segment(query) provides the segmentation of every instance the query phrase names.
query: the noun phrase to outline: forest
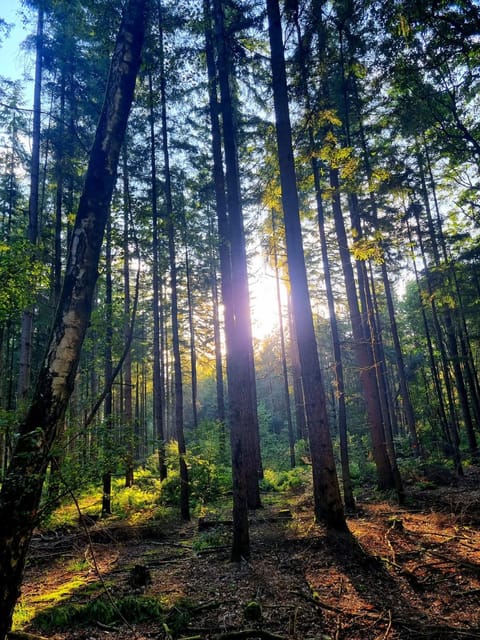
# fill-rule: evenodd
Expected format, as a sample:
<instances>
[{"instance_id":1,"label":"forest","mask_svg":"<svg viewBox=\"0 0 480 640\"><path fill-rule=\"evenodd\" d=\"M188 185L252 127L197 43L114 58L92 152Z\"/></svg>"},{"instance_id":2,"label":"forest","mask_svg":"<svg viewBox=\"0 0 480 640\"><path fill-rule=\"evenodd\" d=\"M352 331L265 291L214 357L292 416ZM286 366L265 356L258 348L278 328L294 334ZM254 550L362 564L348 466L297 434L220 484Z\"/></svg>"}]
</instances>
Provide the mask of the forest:
<instances>
[{"instance_id":1,"label":"forest","mask_svg":"<svg viewBox=\"0 0 480 640\"><path fill-rule=\"evenodd\" d=\"M24 69L14 79L0 72L0 640L101 640L107 639L216 640L452 640L480 638L480 377L480 5L467 0L21 0L18 15L27 35L21 46ZM13 27L0 10L0 51Z\"/></svg>"}]
</instances>

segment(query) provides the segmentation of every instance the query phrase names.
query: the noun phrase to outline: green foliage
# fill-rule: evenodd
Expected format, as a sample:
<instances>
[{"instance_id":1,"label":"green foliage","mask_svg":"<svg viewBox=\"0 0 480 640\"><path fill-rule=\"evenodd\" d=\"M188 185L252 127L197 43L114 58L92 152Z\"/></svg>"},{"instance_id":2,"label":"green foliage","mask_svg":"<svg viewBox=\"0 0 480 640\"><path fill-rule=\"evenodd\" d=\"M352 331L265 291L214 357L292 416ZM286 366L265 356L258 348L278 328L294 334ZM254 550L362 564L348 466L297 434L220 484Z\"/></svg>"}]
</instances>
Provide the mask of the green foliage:
<instances>
[{"instance_id":1,"label":"green foliage","mask_svg":"<svg viewBox=\"0 0 480 640\"><path fill-rule=\"evenodd\" d=\"M26 604L21 598L17 603L13 615L12 630L22 629L24 626L30 622L34 614L34 610L33 606Z\"/></svg>"},{"instance_id":2,"label":"green foliage","mask_svg":"<svg viewBox=\"0 0 480 640\"><path fill-rule=\"evenodd\" d=\"M230 462L229 442L222 443L221 436L221 426L219 422L215 420L202 420L196 429L191 431L189 435L188 444L188 449L193 455L202 457L218 465L228 465ZM228 442L228 433L226 439Z\"/></svg>"},{"instance_id":3,"label":"green foliage","mask_svg":"<svg viewBox=\"0 0 480 640\"><path fill-rule=\"evenodd\" d=\"M156 505L160 491L159 480L157 491L143 489L136 484L131 487L116 488L112 491L113 497L112 506L114 513L122 518L129 519L135 518L135 516L143 511L153 509Z\"/></svg>"},{"instance_id":4,"label":"green foliage","mask_svg":"<svg viewBox=\"0 0 480 640\"><path fill-rule=\"evenodd\" d=\"M35 249L27 240L17 240L8 244L0 243L0 325L18 316L22 311L33 303L39 290L47 284L47 268L35 257Z\"/></svg>"},{"instance_id":5,"label":"green foliage","mask_svg":"<svg viewBox=\"0 0 480 640\"><path fill-rule=\"evenodd\" d=\"M287 471L290 467L290 459L288 435L287 431L283 424L277 424L277 417L261 402L258 407L258 414L262 456L264 468L267 468L279 471L282 470Z\"/></svg>"},{"instance_id":6,"label":"green foliage","mask_svg":"<svg viewBox=\"0 0 480 640\"><path fill-rule=\"evenodd\" d=\"M223 526L218 526L206 531L199 532L197 536L193 539L192 547L195 552L201 551L201 550L219 547L224 547L230 543L231 535L230 530Z\"/></svg>"},{"instance_id":7,"label":"green foliage","mask_svg":"<svg viewBox=\"0 0 480 640\"><path fill-rule=\"evenodd\" d=\"M162 620L165 615L165 611L160 601L152 596L138 595L140 596L126 596L115 601L109 599L105 597L98 598L85 604L69 603L55 606L41 612L34 617L33 622L42 631L56 631L67 630L74 625L85 625L98 623L111 624L124 619L131 623Z\"/></svg>"},{"instance_id":8,"label":"green foliage","mask_svg":"<svg viewBox=\"0 0 480 640\"><path fill-rule=\"evenodd\" d=\"M285 491L302 489L310 483L311 476L310 469L304 466L300 466L286 471L276 471L269 468L264 470L264 477L260 482L260 486L263 491L281 492Z\"/></svg>"},{"instance_id":9,"label":"green foliage","mask_svg":"<svg viewBox=\"0 0 480 640\"><path fill-rule=\"evenodd\" d=\"M215 464L199 455L193 455L188 453L186 459L189 470L190 488L190 499L193 506L199 506L213 502L228 493L231 489L231 471L229 467ZM167 445L167 462L168 474L161 487L160 502L165 505L178 505L180 498L180 474L177 466L178 456L178 451L171 452L176 448L176 442Z\"/></svg>"}]
</instances>

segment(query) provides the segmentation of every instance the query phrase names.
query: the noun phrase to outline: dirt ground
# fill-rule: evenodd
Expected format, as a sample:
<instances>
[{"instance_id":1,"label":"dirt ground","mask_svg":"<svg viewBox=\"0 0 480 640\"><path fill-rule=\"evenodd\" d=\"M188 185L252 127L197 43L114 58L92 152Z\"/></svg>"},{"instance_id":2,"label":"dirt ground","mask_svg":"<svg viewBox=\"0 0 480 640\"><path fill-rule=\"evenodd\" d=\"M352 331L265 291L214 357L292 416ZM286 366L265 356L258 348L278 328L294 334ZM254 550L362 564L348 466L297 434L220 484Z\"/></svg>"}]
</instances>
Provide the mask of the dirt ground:
<instances>
[{"instance_id":1,"label":"dirt ground","mask_svg":"<svg viewBox=\"0 0 480 640\"><path fill-rule=\"evenodd\" d=\"M401 508L391 502L359 498L357 512L347 519L352 538L340 538L313 524L309 495L291 497L288 503L271 504L251 516L251 559L238 565L229 562L228 525L220 525L201 534L196 523L129 527L95 523L89 529L91 542L82 529L35 537L22 593L22 602L40 602L50 591L65 588L65 601L85 602L89 597L99 597L98 591L85 589L85 583L104 583L113 599L132 592L158 596L171 608L188 599L188 614L173 633L167 623L95 625L49 635L56 640L158 639L223 640L236 638L310 640L480 639L480 470L469 470L465 478L452 485L428 489L409 488L407 506ZM132 569L137 565L144 567L147 578L140 573L137 586ZM72 577L82 579L82 588L72 589ZM40 633L33 625L25 631Z\"/></svg>"}]
</instances>

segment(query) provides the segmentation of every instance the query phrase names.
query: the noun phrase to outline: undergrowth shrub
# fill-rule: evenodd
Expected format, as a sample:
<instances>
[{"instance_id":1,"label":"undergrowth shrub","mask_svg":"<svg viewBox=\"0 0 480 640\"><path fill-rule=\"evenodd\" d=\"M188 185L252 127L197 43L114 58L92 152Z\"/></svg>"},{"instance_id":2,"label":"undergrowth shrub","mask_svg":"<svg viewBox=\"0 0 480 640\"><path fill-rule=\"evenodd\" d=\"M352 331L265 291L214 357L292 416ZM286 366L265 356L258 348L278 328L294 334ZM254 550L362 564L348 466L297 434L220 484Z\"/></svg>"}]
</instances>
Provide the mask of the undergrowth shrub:
<instances>
[{"instance_id":1,"label":"undergrowth shrub","mask_svg":"<svg viewBox=\"0 0 480 640\"><path fill-rule=\"evenodd\" d=\"M311 475L309 468L300 466L286 471L276 471L272 469L265 469L263 478L260 482L260 488L264 491L268 491L281 492L291 490L298 490L303 488L309 484Z\"/></svg>"},{"instance_id":2,"label":"undergrowth shrub","mask_svg":"<svg viewBox=\"0 0 480 640\"><path fill-rule=\"evenodd\" d=\"M231 533L230 528L223 526L218 526L207 531L199 532L193 541L192 546L193 550L197 552L202 550L225 546L229 544L231 539Z\"/></svg>"},{"instance_id":3,"label":"undergrowth shrub","mask_svg":"<svg viewBox=\"0 0 480 640\"><path fill-rule=\"evenodd\" d=\"M152 596L138 595L140 596L126 596L114 602L102 597L85 604L71 603L56 605L37 614L33 620L36 627L43 632L68 630L72 625L105 624L112 624L125 619L130 623L135 623L160 620L165 616L165 611L160 601Z\"/></svg>"},{"instance_id":4,"label":"undergrowth shrub","mask_svg":"<svg viewBox=\"0 0 480 640\"><path fill-rule=\"evenodd\" d=\"M190 499L193 507L214 502L231 491L231 471L229 467L215 463L201 456L188 453L186 457L189 472L190 490ZM168 474L166 479L162 482L160 496L160 503L166 505L178 505L180 498L180 478L178 466L178 454L176 441L167 444L167 462Z\"/></svg>"},{"instance_id":5,"label":"undergrowth shrub","mask_svg":"<svg viewBox=\"0 0 480 640\"><path fill-rule=\"evenodd\" d=\"M114 491L112 505L115 513L120 516L127 519L136 513L154 508L157 502L159 490L156 492L153 490L148 491L135 484L131 487L123 488Z\"/></svg>"}]
</instances>

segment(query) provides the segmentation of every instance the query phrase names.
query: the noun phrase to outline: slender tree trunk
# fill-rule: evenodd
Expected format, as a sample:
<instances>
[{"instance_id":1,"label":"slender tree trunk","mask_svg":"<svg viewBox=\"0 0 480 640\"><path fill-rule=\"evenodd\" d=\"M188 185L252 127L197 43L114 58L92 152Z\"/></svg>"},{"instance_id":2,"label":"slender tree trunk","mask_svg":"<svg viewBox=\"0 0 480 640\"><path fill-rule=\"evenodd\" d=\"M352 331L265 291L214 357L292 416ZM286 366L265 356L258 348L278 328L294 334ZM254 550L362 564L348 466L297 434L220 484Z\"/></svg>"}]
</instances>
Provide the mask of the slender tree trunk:
<instances>
[{"instance_id":1,"label":"slender tree trunk","mask_svg":"<svg viewBox=\"0 0 480 640\"><path fill-rule=\"evenodd\" d=\"M191 383L192 409L193 425L195 430L198 426L198 391L197 368L197 359L195 333L194 320L193 315L194 303L192 290L190 261L188 251L188 247L185 248L185 265L187 289L188 315L189 324L190 344Z\"/></svg>"},{"instance_id":2,"label":"slender tree trunk","mask_svg":"<svg viewBox=\"0 0 480 640\"><path fill-rule=\"evenodd\" d=\"M227 353L227 369L230 435L232 466L233 514L233 536L231 554L232 561L240 561L242 557L248 558L250 554L250 546L248 516L248 500L245 457L247 453L241 410L243 401L238 392L244 388L245 380L240 376L245 374L244 368L237 372L235 341L234 297L234 284L231 257L231 231L227 214L226 184L224 176L218 101L216 65L214 55L214 40L212 36L210 0L203 0L206 19L206 43L210 96L210 110L212 129L212 144L220 246L220 255L222 282L222 293L224 308L224 322ZM220 1L214 1L215 29L218 33L217 40L223 39L223 15Z\"/></svg>"},{"instance_id":3,"label":"slender tree trunk","mask_svg":"<svg viewBox=\"0 0 480 640\"><path fill-rule=\"evenodd\" d=\"M123 405L121 414L123 418L123 427L127 436L126 441L125 486L130 487L134 485L134 466L136 454L140 441L137 422L134 423L133 414L132 379L132 359L130 346L132 329L131 322L130 263L129 259L130 253L129 242L130 216L131 210L129 178L126 145L124 145L122 166L124 222L123 239L123 269L124 291L124 342L126 350L123 366Z\"/></svg>"},{"instance_id":4,"label":"slender tree trunk","mask_svg":"<svg viewBox=\"0 0 480 640\"><path fill-rule=\"evenodd\" d=\"M372 449L377 472L377 482L379 489L386 490L394 488L395 484L392 470L385 443L385 435L376 379L374 362L369 343L365 340L362 327L363 325L357 295L353 269L350 258L350 254L340 200L338 173L337 169L330 169L330 182L333 192L333 209L335 226L339 247L340 258L344 277L354 343L354 349L359 370L360 380L369 420L372 443Z\"/></svg>"},{"instance_id":5,"label":"slender tree trunk","mask_svg":"<svg viewBox=\"0 0 480 640\"><path fill-rule=\"evenodd\" d=\"M65 69L62 67L60 83L60 107L58 127L58 139L55 150L55 175L56 185L55 194L53 264L52 269L52 293L51 298L53 309L57 306L61 294L62 276L62 227L64 184L65 144L64 146L65 125L66 79ZM48 482L48 500L49 506L52 510L59 506L60 502L61 476L61 470L64 453L61 441L65 430L65 424L59 427L59 445L52 454Z\"/></svg>"},{"instance_id":6,"label":"slender tree trunk","mask_svg":"<svg viewBox=\"0 0 480 640\"><path fill-rule=\"evenodd\" d=\"M336 399L338 406L338 422L340 441L340 453L342 472L342 482L344 494L344 502L347 509L355 510L355 503L350 473L348 447L348 439L345 392L344 375L340 340L330 269L330 261L328 256L327 235L326 237L324 209L321 192L319 169L316 159L312 157L312 163L317 203L317 213L326 292L332 338L332 344L335 363L335 371Z\"/></svg>"},{"instance_id":7,"label":"slender tree trunk","mask_svg":"<svg viewBox=\"0 0 480 640\"><path fill-rule=\"evenodd\" d=\"M40 4L38 14L36 44L36 57L33 114L32 151L30 178L29 215L28 236L29 242L33 245L37 245L38 231L39 188L40 172L40 145L41 123L41 94L43 59L43 38L44 10ZM29 308L23 312L20 346L19 374L17 392L17 401L21 402L25 400L30 389L32 340L33 330L33 309Z\"/></svg>"},{"instance_id":8,"label":"slender tree trunk","mask_svg":"<svg viewBox=\"0 0 480 640\"><path fill-rule=\"evenodd\" d=\"M305 411L305 402L301 374L300 360L298 350L298 345L295 336L296 335L292 307L291 295L288 296L288 311L289 333L290 339L289 350L292 372L292 376L293 392L295 408L295 415L297 439L308 441L307 427Z\"/></svg>"},{"instance_id":9,"label":"slender tree trunk","mask_svg":"<svg viewBox=\"0 0 480 640\"><path fill-rule=\"evenodd\" d=\"M437 398L439 403L439 411L443 428L450 451L451 456L454 463L456 472L460 475L463 475L459 446L458 427L451 389L449 373L446 364L446 355L443 340L440 344L441 361L443 370L443 376L445 387L447 394L447 406L445 406L445 399L440 379L440 375L435 357L433 343L427 317L423 298L421 285L415 258L412 259L417 286L420 306L429 355L430 364ZM436 314L436 310L430 292L429 297L431 303L433 323L438 338L440 328ZM423 264L426 265L423 249L423 244L420 233L418 235L420 248L423 258ZM408 236L410 244L413 245L413 238L409 224L407 223ZM419 220L417 216L416 221L418 226Z\"/></svg>"},{"instance_id":10,"label":"slender tree trunk","mask_svg":"<svg viewBox=\"0 0 480 640\"><path fill-rule=\"evenodd\" d=\"M420 229L420 219L416 210L417 238L421 253L423 268L426 275L426 285L430 304L431 314L436 340L438 350L440 354L440 360L442 368L442 377L447 397L447 402L449 418L449 429L454 446L454 450L453 454L455 458L457 471L461 473L460 459L459 454L459 430L451 378L450 368L448 362L448 356L446 347L444 343L443 334L439 318L438 311L431 279L430 271L428 267L424 244ZM422 293L420 287L420 296L422 299Z\"/></svg>"},{"instance_id":11,"label":"slender tree trunk","mask_svg":"<svg viewBox=\"0 0 480 640\"><path fill-rule=\"evenodd\" d=\"M147 0L130 0L126 6L113 54L104 103L90 156L83 193L80 200L67 262L65 279L46 355L41 368L31 404L24 420L18 426L16 447L0 492L0 519L2 526L0 533L0 639L4 640L11 626L13 611L19 592L27 553L33 530L38 521L40 500L51 449L56 438L58 426L64 416L73 388L82 345L89 322L102 242L115 180L120 150L134 93L135 81L138 72L146 22Z\"/></svg>"},{"instance_id":12,"label":"slender tree trunk","mask_svg":"<svg viewBox=\"0 0 480 640\"><path fill-rule=\"evenodd\" d=\"M113 401L111 383L113 372L112 347L113 335L112 281L112 253L111 248L112 238L111 219L109 215L106 226L105 243L105 337L104 362L105 384L110 385L105 398L104 403L103 427L104 435L103 441L105 464L103 471L102 480L103 489L102 494L102 515L107 515L111 514L111 479L112 474L111 465L111 459L114 447L113 442Z\"/></svg>"},{"instance_id":13,"label":"slender tree trunk","mask_svg":"<svg viewBox=\"0 0 480 640\"><path fill-rule=\"evenodd\" d=\"M209 106L213 167L213 174L218 230L218 245L221 279L221 289L224 311L224 324L229 326L234 322L228 315L232 313L231 292L231 269L225 179L223 168L223 161L221 141L221 133L219 117L218 90L216 74L214 43L210 0L204 0L203 4L205 27L205 45L208 81ZM224 450L225 432L225 412L223 374L221 348L217 277L215 263L211 257L212 268L211 272L214 309L214 327L216 371L218 417L221 422L220 445ZM227 348L227 370L230 356Z\"/></svg>"},{"instance_id":14,"label":"slender tree trunk","mask_svg":"<svg viewBox=\"0 0 480 640\"><path fill-rule=\"evenodd\" d=\"M478 459L480 453L478 449L478 444L474 427L467 389L464 376L461 365L461 361L458 349L455 325L450 310L447 306L443 305L441 309L441 315L445 329L447 344L454 375L456 389L462 412L470 453L474 459ZM435 265L441 267L441 260L439 250L437 244L437 235L435 232L426 183L422 159L419 154L418 159L425 209ZM442 236L443 232L440 223L438 233ZM427 274L428 278L431 278L431 273L428 269ZM445 255L445 261L448 265L448 256ZM434 190L434 199L436 203L436 195ZM432 188L434 186L432 177Z\"/></svg>"},{"instance_id":15,"label":"slender tree trunk","mask_svg":"<svg viewBox=\"0 0 480 640\"><path fill-rule=\"evenodd\" d=\"M400 392L404 414L410 436L411 444L414 452L417 456L421 454L416 427L415 417L406 380L403 354L398 332L390 282L386 263L383 261L381 265L381 271L383 287L386 299L390 329L394 346ZM375 223L378 223L378 209L372 182L372 168L370 162L370 154L361 115L361 107L355 78L353 78L353 82L355 101L359 119L359 130L363 154L363 159L367 176L370 186L370 201Z\"/></svg>"},{"instance_id":16,"label":"slender tree trunk","mask_svg":"<svg viewBox=\"0 0 480 640\"><path fill-rule=\"evenodd\" d=\"M167 476L167 470L165 458L165 436L163 392L164 378L162 374L162 360L160 314L161 314L160 295L161 284L159 270L159 254L160 250L159 233L159 224L156 159L155 120L153 106L153 91L151 70L148 74L149 95L150 151L151 193L153 238L152 243L153 262L152 267L153 309L153 405L154 437L157 444L160 480L164 480Z\"/></svg>"},{"instance_id":17,"label":"slender tree trunk","mask_svg":"<svg viewBox=\"0 0 480 640\"><path fill-rule=\"evenodd\" d=\"M282 32L278 0L267 0L267 4L276 127L287 251L287 256L296 333L301 365L312 463L315 517L334 529L343 530L347 529L340 493L327 417L326 400L318 354L309 295L303 248L295 170L294 164Z\"/></svg>"},{"instance_id":18,"label":"slender tree trunk","mask_svg":"<svg viewBox=\"0 0 480 640\"><path fill-rule=\"evenodd\" d=\"M436 183L433 175L428 146L424 140L424 148L429 180L434 203L437 227L439 231L438 237L444 262L448 267L448 272L458 300L457 314L458 318L458 334L465 370L465 375L468 383L470 400L472 404L472 410L475 416L475 423L480 424L480 387L476 370L466 323L462 295L456 274L455 265L448 253L442 226L443 227L437 195Z\"/></svg>"},{"instance_id":19,"label":"slender tree trunk","mask_svg":"<svg viewBox=\"0 0 480 640\"><path fill-rule=\"evenodd\" d=\"M216 389L217 411L217 417L220 427L220 451L225 453L226 445L226 440L225 421L226 417L225 406L225 396L223 366L219 304L219 298L216 262L213 249L213 233L211 221L209 221L209 246L211 250L210 255L210 268L211 290L213 313L213 327L215 358L215 371Z\"/></svg>"},{"instance_id":20,"label":"slender tree trunk","mask_svg":"<svg viewBox=\"0 0 480 640\"><path fill-rule=\"evenodd\" d=\"M186 458L186 446L184 432L183 386L179 328L178 291L175 234L175 225L172 196L170 164L168 141L166 93L166 84L164 58L162 6L160 1L158 6L159 14L160 64L160 89L161 109L162 139L164 166L165 190L166 218L170 272L171 313L172 325L172 345L174 365L175 413L175 430L178 446L180 473L180 506L182 518L186 520L190 520L189 499L189 479Z\"/></svg>"},{"instance_id":21,"label":"slender tree trunk","mask_svg":"<svg viewBox=\"0 0 480 640\"><path fill-rule=\"evenodd\" d=\"M61 291L62 261L62 228L63 206L64 184L64 172L65 154L63 141L65 129L64 123L65 119L66 85L65 71L63 69L60 84L60 117L58 125L59 131L59 138L56 149L55 171L56 175L55 212L54 241L53 293L54 307L58 302Z\"/></svg>"},{"instance_id":22,"label":"slender tree trunk","mask_svg":"<svg viewBox=\"0 0 480 640\"><path fill-rule=\"evenodd\" d=\"M272 210L272 225L273 247L274 266L276 287L277 309L279 324L279 329L281 353L282 372L283 380L285 408L287 419L287 424L290 458L290 465L292 469L296 467L295 448L295 440L293 426L290 397L286 353L284 324L281 298L280 277L278 261L277 234L275 227L275 214Z\"/></svg>"}]
</instances>

